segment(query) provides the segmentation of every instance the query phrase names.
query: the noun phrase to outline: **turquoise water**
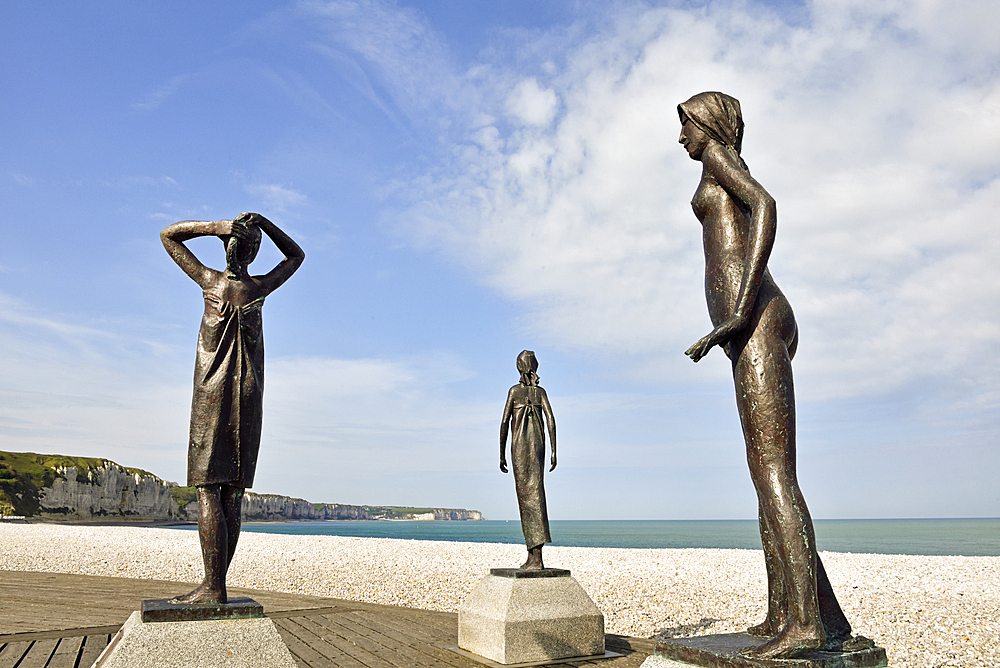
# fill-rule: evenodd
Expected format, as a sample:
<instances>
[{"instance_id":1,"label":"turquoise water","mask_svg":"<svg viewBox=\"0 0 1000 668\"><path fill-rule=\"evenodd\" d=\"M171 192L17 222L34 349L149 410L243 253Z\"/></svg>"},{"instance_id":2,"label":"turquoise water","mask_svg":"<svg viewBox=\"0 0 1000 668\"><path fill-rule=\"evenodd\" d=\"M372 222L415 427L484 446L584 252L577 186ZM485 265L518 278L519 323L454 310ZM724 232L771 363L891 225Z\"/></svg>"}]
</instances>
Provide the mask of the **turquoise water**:
<instances>
[{"instance_id":1,"label":"turquoise water","mask_svg":"<svg viewBox=\"0 0 1000 668\"><path fill-rule=\"evenodd\" d=\"M818 549L822 551L893 554L986 556L1000 556L1000 519L923 519L815 520ZM583 547L652 548L728 548L761 549L757 522L749 520L573 521L555 521L550 522L553 545ZM523 539L518 521L472 521L466 522L432 521L397 522L375 521L321 521L317 522L245 523L243 531L298 535L322 535L475 542L521 543Z\"/></svg>"}]
</instances>

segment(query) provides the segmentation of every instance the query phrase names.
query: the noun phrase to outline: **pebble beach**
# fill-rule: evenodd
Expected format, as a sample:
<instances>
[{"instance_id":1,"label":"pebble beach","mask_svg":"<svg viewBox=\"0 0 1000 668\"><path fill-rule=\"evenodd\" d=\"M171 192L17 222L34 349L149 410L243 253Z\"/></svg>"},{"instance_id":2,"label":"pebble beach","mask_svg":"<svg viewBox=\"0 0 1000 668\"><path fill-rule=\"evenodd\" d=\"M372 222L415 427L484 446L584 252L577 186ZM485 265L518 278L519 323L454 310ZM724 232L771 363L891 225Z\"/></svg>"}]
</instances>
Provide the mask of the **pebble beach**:
<instances>
[{"instance_id":1,"label":"pebble beach","mask_svg":"<svg viewBox=\"0 0 1000 668\"><path fill-rule=\"evenodd\" d=\"M892 668L991 667L1000 665L1000 557L916 556L822 552L822 558L840 602L856 631L886 648ZM228 577L230 586L294 593L453 612L491 567L517 567L526 556L521 545L321 536L293 536L244 532ZM648 638L663 630L676 637L740 631L764 618L766 603L766 584L762 552L754 550L710 549L639 549L548 547L544 550L545 565L570 569L604 614L607 632ZM0 524L0 569L198 582L203 574L197 532L157 528L36 524Z\"/></svg>"}]
</instances>

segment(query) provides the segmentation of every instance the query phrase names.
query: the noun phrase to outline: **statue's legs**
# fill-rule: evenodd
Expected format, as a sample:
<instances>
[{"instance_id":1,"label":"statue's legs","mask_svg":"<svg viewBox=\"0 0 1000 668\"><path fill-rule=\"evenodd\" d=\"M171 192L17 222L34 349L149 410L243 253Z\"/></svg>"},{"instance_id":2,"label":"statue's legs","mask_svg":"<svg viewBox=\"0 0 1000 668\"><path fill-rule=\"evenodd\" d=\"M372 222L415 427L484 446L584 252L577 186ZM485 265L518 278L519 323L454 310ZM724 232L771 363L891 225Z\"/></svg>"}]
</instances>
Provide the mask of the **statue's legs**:
<instances>
[{"instance_id":1,"label":"statue's legs","mask_svg":"<svg viewBox=\"0 0 1000 668\"><path fill-rule=\"evenodd\" d=\"M821 617L827 636L827 642L834 642L847 640L851 638L852 628L846 616L843 612L833 591L821 559L817 553L817 590Z\"/></svg>"},{"instance_id":2,"label":"statue's legs","mask_svg":"<svg viewBox=\"0 0 1000 668\"><path fill-rule=\"evenodd\" d=\"M768 609L766 618L762 623L748 628L747 633L757 637L772 637L778 634L788 614L788 597L778 557L774 534L769 525L769 520L759 503L758 511L760 531L765 560L768 588ZM852 629L850 623L843 612L830 583L821 558L816 554L816 571L817 593L821 619L829 642L838 642L850 639Z\"/></svg>"},{"instance_id":3,"label":"statue's legs","mask_svg":"<svg viewBox=\"0 0 1000 668\"><path fill-rule=\"evenodd\" d=\"M760 530L764 552L768 586L768 610L766 618L763 622L748 629L749 634L758 637L772 637L778 633L788 613L788 597L777 556L773 533L767 524L767 518L760 512ZM840 642L850 638L852 629L836 598L821 559L817 553L816 564L817 593L821 619L829 642Z\"/></svg>"},{"instance_id":4,"label":"statue's legs","mask_svg":"<svg viewBox=\"0 0 1000 668\"><path fill-rule=\"evenodd\" d=\"M177 603L200 604L223 603L227 602L226 575L238 542L241 525L241 506L244 488L230 485L208 485L197 487L199 507L198 530L204 566L204 578L202 583L190 593L172 600Z\"/></svg>"},{"instance_id":5,"label":"statue's legs","mask_svg":"<svg viewBox=\"0 0 1000 668\"><path fill-rule=\"evenodd\" d=\"M745 345L733 345L737 402L744 434L751 477L757 492L763 528L762 539L768 542L764 552L769 563L769 604L773 594L780 594L776 585L780 579L784 591L785 613L779 628L771 630L775 636L752 653L763 658L790 658L805 651L822 646L826 640L817 593L817 559L812 522L796 478L794 392L790 360L785 342L767 331L768 327L761 322ZM764 623L775 622L782 611L779 604L774 611Z\"/></svg>"},{"instance_id":6,"label":"statue's legs","mask_svg":"<svg viewBox=\"0 0 1000 668\"><path fill-rule=\"evenodd\" d=\"M768 524L768 519L759 503L759 524L767 577L768 603L767 615L763 622L748 629L749 634L758 637L771 637L777 634L787 616L787 597L772 533Z\"/></svg>"},{"instance_id":7,"label":"statue's legs","mask_svg":"<svg viewBox=\"0 0 1000 668\"><path fill-rule=\"evenodd\" d=\"M537 570L545 568L542 561L542 545L528 549L528 557L525 563L520 568L523 570Z\"/></svg>"},{"instance_id":8,"label":"statue's legs","mask_svg":"<svg viewBox=\"0 0 1000 668\"><path fill-rule=\"evenodd\" d=\"M221 485L221 501L226 524L227 546L227 558L225 568L226 573L233 559L241 531L242 509L242 502L245 489L241 487L229 485Z\"/></svg>"}]
</instances>

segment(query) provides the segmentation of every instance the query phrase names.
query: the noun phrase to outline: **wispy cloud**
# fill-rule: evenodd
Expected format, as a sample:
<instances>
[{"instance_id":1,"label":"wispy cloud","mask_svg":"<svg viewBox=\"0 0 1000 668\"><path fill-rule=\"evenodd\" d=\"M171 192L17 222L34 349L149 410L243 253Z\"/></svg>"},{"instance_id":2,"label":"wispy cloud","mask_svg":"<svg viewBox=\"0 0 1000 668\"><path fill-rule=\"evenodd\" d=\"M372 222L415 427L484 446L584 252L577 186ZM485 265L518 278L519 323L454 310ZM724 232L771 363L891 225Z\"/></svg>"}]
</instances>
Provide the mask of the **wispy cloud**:
<instances>
[{"instance_id":1,"label":"wispy cloud","mask_svg":"<svg viewBox=\"0 0 1000 668\"><path fill-rule=\"evenodd\" d=\"M133 108L145 110L152 110L157 108L165 101L174 95L184 86L193 80L196 75L192 73L185 73L173 77L166 83L147 93L139 100L132 104Z\"/></svg>"},{"instance_id":2,"label":"wispy cloud","mask_svg":"<svg viewBox=\"0 0 1000 668\"><path fill-rule=\"evenodd\" d=\"M396 122L399 116L440 127L448 125L443 115L435 115L447 107L449 114L460 113L469 107L468 95L476 92L461 85L462 76L453 63L448 47L419 12L385 0L335 0L331 2L315 1L300 2L297 6L298 12L312 21L316 21L324 36L324 40L313 43L312 48L336 62L356 89ZM386 102L386 98L392 99L392 108Z\"/></svg>"},{"instance_id":3,"label":"wispy cloud","mask_svg":"<svg viewBox=\"0 0 1000 668\"><path fill-rule=\"evenodd\" d=\"M177 352L155 340L141 340L110 329L75 323L51 314L39 315L33 308L0 293L0 348L18 352L4 356L4 373L0 382L0 448L15 450L106 457L154 469L163 462L159 454L183 436L183 427L175 429L178 418L186 413L186 401L176 393L171 374L163 372L176 362ZM162 475L176 473L177 467L167 466Z\"/></svg>"},{"instance_id":4,"label":"wispy cloud","mask_svg":"<svg viewBox=\"0 0 1000 668\"><path fill-rule=\"evenodd\" d=\"M465 98L481 102L473 114L487 122L470 126L452 148L453 162L413 182L413 205L400 221L414 238L449 253L530 312L533 332L562 346L639 354L645 365L673 374L686 373L680 352L709 329L700 279L703 268L697 222L687 204L697 183L700 166L690 163L677 144L676 104L701 90L724 90L741 99L747 126L744 155L754 174L779 202L779 234L769 266L796 308L802 331L799 368L814 397L871 396L929 378L972 384L984 392L1000 375L994 348L1000 341L1000 313L986 305L1000 302L1000 276L993 261L1000 249L992 214L1000 203L1000 79L994 67L1000 48L984 38L979 27L943 17L962 9L905 11L877 5L815 3L803 25L790 25L758 5L717 3L696 11L658 7L605 16L608 29L566 45L565 34L524 37L532 43L512 46L544 55L548 39L566 49L560 68L515 83L500 63L488 63Z\"/></svg>"},{"instance_id":5,"label":"wispy cloud","mask_svg":"<svg viewBox=\"0 0 1000 668\"><path fill-rule=\"evenodd\" d=\"M254 184L243 187L245 191L265 204L267 209L283 212L293 207L301 205L307 201L307 197L296 191L277 184Z\"/></svg>"},{"instance_id":6,"label":"wispy cloud","mask_svg":"<svg viewBox=\"0 0 1000 668\"><path fill-rule=\"evenodd\" d=\"M115 178L107 179L100 182L101 186L109 188L126 188L135 186L152 187L175 187L178 185L176 180L169 176L164 175L157 177L146 175L122 175ZM91 185L91 182L85 181L79 181L78 185L86 186Z\"/></svg>"},{"instance_id":7,"label":"wispy cloud","mask_svg":"<svg viewBox=\"0 0 1000 668\"><path fill-rule=\"evenodd\" d=\"M257 487L265 491L315 495L331 486L330 470L345 478L329 501L369 497L362 485L375 460L383 475L412 471L473 470L483 468L484 453L494 454L495 447L469 448L484 433L494 434L498 407L466 402L451 388L470 374L458 359L444 354L404 359L268 358L263 445ZM54 316L41 317L29 307L0 293L0 348L19 352L5 357L0 389L0 449L110 458L124 465L137 465L174 481L184 481L191 392L192 352L132 339L113 330L72 323Z\"/></svg>"}]
</instances>

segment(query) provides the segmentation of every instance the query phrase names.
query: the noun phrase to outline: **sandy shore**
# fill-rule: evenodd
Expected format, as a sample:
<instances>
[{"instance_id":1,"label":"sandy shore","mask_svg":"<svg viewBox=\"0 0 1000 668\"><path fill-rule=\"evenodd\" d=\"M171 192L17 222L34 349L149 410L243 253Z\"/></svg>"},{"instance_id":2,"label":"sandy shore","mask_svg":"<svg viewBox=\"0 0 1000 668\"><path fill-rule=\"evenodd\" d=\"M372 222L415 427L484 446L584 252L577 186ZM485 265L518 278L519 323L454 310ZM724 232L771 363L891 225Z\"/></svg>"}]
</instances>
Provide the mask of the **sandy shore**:
<instances>
[{"instance_id":1,"label":"sandy shore","mask_svg":"<svg viewBox=\"0 0 1000 668\"><path fill-rule=\"evenodd\" d=\"M822 557L838 597L855 630L886 647L893 668L1000 666L1000 557L950 557L846 554L823 552ZM244 533L228 578L232 586L324 596L453 612L490 567L516 567L524 558L523 547L517 545ZM626 549L546 547L545 565L570 569L604 613L608 632L648 638L663 628L678 636L739 631L761 620L765 612L765 580L762 552L750 550L690 549ZM154 528L0 524L0 570L57 572L198 582L203 574L196 532Z\"/></svg>"}]
</instances>

